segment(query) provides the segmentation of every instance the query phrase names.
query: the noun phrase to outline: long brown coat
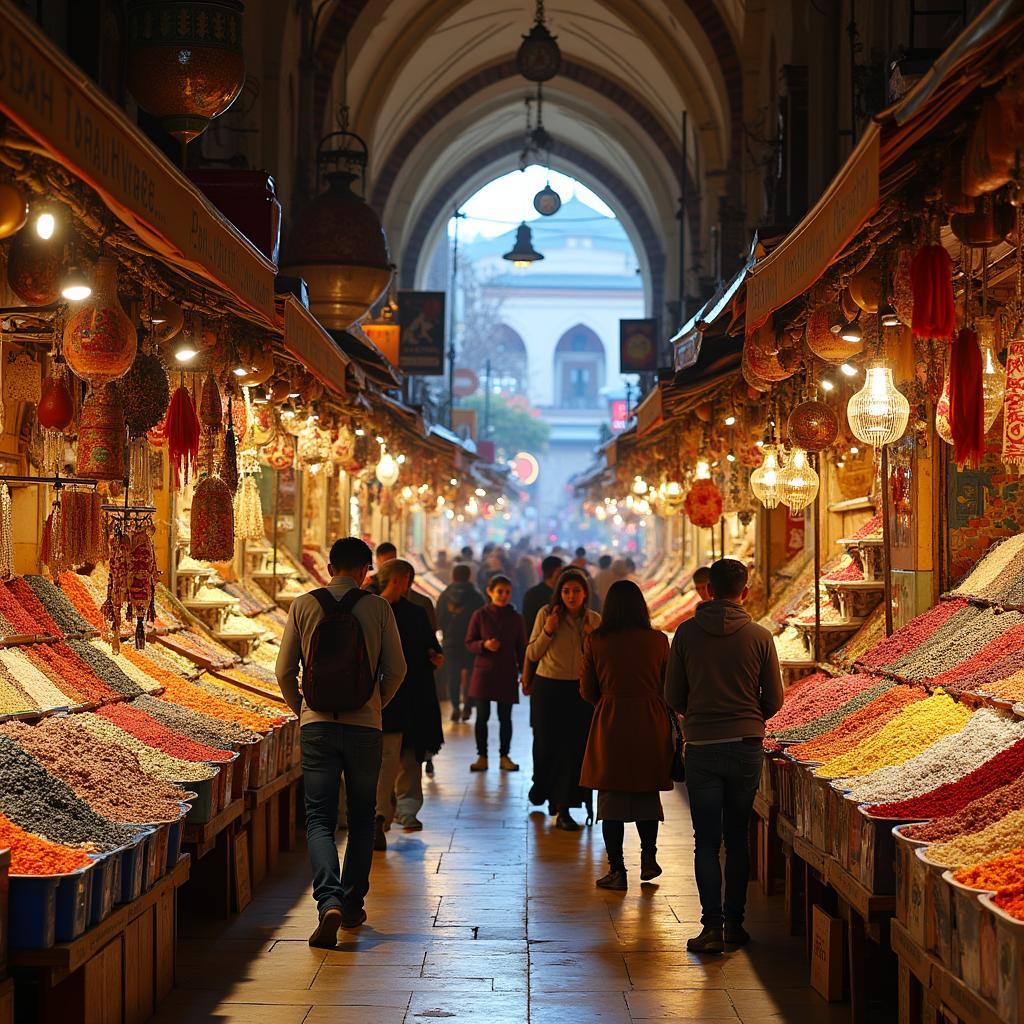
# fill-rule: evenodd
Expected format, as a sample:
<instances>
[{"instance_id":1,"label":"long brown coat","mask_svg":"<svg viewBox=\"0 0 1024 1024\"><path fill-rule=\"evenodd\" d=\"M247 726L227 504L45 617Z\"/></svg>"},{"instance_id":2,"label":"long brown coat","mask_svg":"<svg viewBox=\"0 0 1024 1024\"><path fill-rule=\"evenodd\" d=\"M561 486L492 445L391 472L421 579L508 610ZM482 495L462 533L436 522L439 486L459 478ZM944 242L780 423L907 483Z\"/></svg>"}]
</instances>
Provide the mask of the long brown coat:
<instances>
[{"instance_id":1,"label":"long brown coat","mask_svg":"<svg viewBox=\"0 0 1024 1024\"><path fill-rule=\"evenodd\" d=\"M595 705L580 781L582 787L607 791L650 792L672 789L671 764L673 750L668 708L662 697L663 678L669 652L668 640L659 630L630 629L603 635L597 633L589 637L585 645L580 687L581 697Z\"/></svg>"}]
</instances>

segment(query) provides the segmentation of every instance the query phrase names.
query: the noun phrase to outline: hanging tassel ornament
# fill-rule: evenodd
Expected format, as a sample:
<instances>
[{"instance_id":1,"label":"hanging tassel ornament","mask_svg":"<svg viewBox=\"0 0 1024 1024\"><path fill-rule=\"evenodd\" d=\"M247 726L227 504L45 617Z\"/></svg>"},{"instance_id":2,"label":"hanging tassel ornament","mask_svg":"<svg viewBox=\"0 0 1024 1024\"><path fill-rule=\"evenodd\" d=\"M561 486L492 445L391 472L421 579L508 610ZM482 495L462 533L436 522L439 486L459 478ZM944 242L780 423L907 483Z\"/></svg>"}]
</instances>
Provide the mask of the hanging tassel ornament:
<instances>
[{"instance_id":1,"label":"hanging tassel ornament","mask_svg":"<svg viewBox=\"0 0 1024 1024\"><path fill-rule=\"evenodd\" d=\"M913 300L912 331L916 336L926 339L944 339L952 337L955 327L955 311L953 289L953 267L951 257L937 240L923 246L914 257L910 269L910 277Z\"/></svg>"},{"instance_id":2,"label":"hanging tassel ornament","mask_svg":"<svg viewBox=\"0 0 1024 1024\"><path fill-rule=\"evenodd\" d=\"M221 456L220 475L233 495L237 492L239 484L239 478L237 444L233 421L233 402L229 400L228 405L228 419Z\"/></svg>"},{"instance_id":3,"label":"hanging tassel ornament","mask_svg":"<svg viewBox=\"0 0 1024 1024\"><path fill-rule=\"evenodd\" d=\"M982 359L976 332L964 326L959 332L952 346L950 360L950 406L949 419L954 448L954 456L958 466L978 466L984 454L985 415L982 375Z\"/></svg>"},{"instance_id":4,"label":"hanging tassel ornament","mask_svg":"<svg viewBox=\"0 0 1024 1024\"><path fill-rule=\"evenodd\" d=\"M196 468L198 460L200 436L200 424L192 397L182 381L172 397L165 422L165 430L174 486L176 490L188 483L190 472Z\"/></svg>"}]
</instances>

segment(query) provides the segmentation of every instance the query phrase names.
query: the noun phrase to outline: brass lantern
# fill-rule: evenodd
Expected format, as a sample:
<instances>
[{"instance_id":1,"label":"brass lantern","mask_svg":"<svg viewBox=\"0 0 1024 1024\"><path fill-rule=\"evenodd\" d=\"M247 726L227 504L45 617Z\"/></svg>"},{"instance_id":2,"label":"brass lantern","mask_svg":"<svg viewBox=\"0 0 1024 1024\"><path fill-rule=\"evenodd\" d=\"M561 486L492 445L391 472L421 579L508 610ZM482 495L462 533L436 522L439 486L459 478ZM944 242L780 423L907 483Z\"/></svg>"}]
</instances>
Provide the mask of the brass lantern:
<instances>
[{"instance_id":1,"label":"brass lantern","mask_svg":"<svg viewBox=\"0 0 1024 1024\"><path fill-rule=\"evenodd\" d=\"M310 311L329 329L345 330L369 311L388 287L393 270L384 232L379 217L351 185L359 179L365 188L366 144L360 136L348 131L339 131L325 137L318 148L318 165L336 164L336 169L327 172L328 188L309 203L299 216L290 233L280 272L305 279L309 292ZM333 140L337 144L326 150L324 145Z\"/></svg>"},{"instance_id":2,"label":"brass lantern","mask_svg":"<svg viewBox=\"0 0 1024 1024\"><path fill-rule=\"evenodd\" d=\"M529 81L537 83L549 81L557 75L560 69L561 55L556 39L546 27L543 0L537 0L535 22L528 34L524 37L516 56L516 63L519 73Z\"/></svg>"}]
</instances>

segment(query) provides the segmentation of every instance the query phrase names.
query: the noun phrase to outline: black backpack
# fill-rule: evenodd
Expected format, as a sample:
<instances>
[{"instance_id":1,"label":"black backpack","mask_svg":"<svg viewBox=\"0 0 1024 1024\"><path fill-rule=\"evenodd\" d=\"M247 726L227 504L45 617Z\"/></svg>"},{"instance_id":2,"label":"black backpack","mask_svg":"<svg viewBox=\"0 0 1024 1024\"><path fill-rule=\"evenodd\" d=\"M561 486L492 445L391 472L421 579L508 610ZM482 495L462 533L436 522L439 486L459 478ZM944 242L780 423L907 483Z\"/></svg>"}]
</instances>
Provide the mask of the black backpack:
<instances>
[{"instance_id":1,"label":"black backpack","mask_svg":"<svg viewBox=\"0 0 1024 1024\"><path fill-rule=\"evenodd\" d=\"M326 587L311 591L323 610L323 618L315 627L309 645L308 661L303 659L302 685L305 702L312 711L320 713L334 713L354 711L362 707L369 701L376 683L376 671L371 665L362 627L354 615L354 607L368 592L355 586L337 601Z\"/></svg>"}]
</instances>

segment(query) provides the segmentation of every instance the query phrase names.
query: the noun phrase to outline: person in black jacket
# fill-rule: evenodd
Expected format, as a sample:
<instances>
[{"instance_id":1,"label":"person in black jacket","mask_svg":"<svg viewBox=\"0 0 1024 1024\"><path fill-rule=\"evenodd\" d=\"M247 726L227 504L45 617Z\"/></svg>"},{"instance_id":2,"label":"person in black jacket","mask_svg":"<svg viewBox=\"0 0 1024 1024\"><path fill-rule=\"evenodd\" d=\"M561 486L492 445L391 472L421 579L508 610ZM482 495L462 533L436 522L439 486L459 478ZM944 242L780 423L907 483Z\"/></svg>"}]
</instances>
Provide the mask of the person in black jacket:
<instances>
[{"instance_id":1,"label":"person in black jacket","mask_svg":"<svg viewBox=\"0 0 1024 1024\"><path fill-rule=\"evenodd\" d=\"M423 826L417 815L423 804L422 766L428 755L436 752L444 744L440 711L434 680L434 670L443 664L444 657L425 612L405 597L414 580L414 567L404 560L394 559L379 567L378 574L382 596L391 604L407 664L406 678L395 697L382 714L385 750L378 787L375 849L386 850L386 832L394 819L408 831L420 831Z\"/></svg>"},{"instance_id":2,"label":"person in black jacket","mask_svg":"<svg viewBox=\"0 0 1024 1024\"><path fill-rule=\"evenodd\" d=\"M555 584L565 563L563 559L555 555L550 555L541 562L541 581L527 591L524 597L522 614L525 622L526 635L530 636L539 611L550 603Z\"/></svg>"},{"instance_id":3,"label":"person in black jacket","mask_svg":"<svg viewBox=\"0 0 1024 1024\"><path fill-rule=\"evenodd\" d=\"M469 565L459 563L452 568L453 582L441 593L437 607L438 624L443 636L444 670L446 674L448 694L452 705L451 722L469 720L472 712L472 704L465 696L474 657L466 649L464 642L470 619L475 610L484 605L485 600L471 581L471 569Z\"/></svg>"}]
</instances>

